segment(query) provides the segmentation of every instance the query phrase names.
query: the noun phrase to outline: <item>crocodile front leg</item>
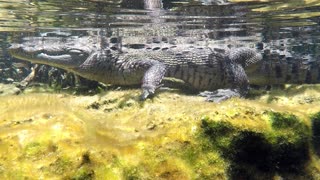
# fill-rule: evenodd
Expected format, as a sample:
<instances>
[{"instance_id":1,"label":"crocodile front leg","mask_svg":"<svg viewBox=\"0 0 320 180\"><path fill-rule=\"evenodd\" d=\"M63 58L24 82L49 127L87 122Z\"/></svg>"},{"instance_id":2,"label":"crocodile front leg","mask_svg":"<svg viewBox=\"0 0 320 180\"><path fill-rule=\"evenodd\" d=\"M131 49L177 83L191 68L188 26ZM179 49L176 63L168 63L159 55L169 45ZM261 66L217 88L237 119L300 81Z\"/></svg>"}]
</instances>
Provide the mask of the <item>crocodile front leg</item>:
<instances>
[{"instance_id":1,"label":"crocodile front leg","mask_svg":"<svg viewBox=\"0 0 320 180\"><path fill-rule=\"evenodd\" d=\"M122 85L129 86L134 85L138 85L142 83L142 92L141 99L145 99L152 95L159 86L165 74L166 70L166 65L158 61L151 58L145 57L142 59L141 55L128 55L128 54L117 56L112 56L102 51L103 52L96 52L89 56L89 58L78 68L72 70L79 75L89 79L99 81L106 84Z\"/></svg>"},{"instance_id":2,"label":"crocodile front leg","mask_svg":"<svg viewBox=\"0 0 320 180\"><path fill-rule=\"evenodd\" d=\"M166 66L162 63L158 61L150 61L151 63L150 67L148 68L143 77L142 82L142 90L141 99L144 100L154 94L156 89L160 87L161 87L161 82L166 72Z\"/></svg>"}]
</instances>

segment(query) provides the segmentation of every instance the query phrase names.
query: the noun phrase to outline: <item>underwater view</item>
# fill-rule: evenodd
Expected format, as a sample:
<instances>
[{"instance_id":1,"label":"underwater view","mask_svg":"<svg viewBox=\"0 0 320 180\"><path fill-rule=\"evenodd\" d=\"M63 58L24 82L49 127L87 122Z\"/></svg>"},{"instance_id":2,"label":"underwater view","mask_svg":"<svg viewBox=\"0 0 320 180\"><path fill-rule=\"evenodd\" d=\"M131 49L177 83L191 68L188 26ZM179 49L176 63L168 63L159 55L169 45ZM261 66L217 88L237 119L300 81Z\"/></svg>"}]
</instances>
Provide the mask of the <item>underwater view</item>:
<instances>
[{"instance_id":1,"label":"underwater view","mask_svg":"<svg viewBox=\"0 0 320 180\"><path fill-rule=\"evenodd\" d=\"M147 179L167 179L178 180L201 179L219 180L223 179L240 180L320 180L320 0L0 0L0 179L10 180L31 179L120 180Z\"/></svg>"}]
</instances>

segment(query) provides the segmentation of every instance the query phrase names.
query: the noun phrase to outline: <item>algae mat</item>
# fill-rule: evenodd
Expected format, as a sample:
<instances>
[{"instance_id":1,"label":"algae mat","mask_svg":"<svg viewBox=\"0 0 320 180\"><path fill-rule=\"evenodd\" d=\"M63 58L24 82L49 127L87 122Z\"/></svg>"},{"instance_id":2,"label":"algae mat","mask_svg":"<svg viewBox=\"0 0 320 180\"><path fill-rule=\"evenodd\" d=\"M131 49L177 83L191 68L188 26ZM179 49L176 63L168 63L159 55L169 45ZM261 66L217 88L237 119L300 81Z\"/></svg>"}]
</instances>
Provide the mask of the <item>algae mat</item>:
<instances>
[{"instance_id":1,"label":"algae mat","mask_svg":"<svg viewBox=\"0 0 320 180\"><path fill-rule=\"evenodd\" d=\"M267 92L261 92L250 99L232 99L219 104L204 102L203 98L174 92L162 92L152 99L142 102L138 100L139 90L128 90L110 91L92 96L75 95L59 93L40 93L34 92L0 97L0 179L240 179L270 179L284 178L307 179L320 179L319 143L320 99L319 86L304 85L306 86L288 86L284 89Z\"/></svg>"}]
</instances>

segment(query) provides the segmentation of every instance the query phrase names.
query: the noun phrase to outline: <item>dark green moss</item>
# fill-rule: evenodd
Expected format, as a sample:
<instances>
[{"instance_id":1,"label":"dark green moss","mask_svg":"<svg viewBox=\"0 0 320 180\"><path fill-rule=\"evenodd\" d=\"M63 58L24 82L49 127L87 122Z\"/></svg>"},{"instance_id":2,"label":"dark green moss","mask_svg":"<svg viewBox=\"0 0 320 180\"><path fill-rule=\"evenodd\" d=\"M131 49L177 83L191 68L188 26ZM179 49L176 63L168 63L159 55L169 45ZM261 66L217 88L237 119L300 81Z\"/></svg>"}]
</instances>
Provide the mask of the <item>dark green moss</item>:
<instances>
[{"instance_id":1,"label":"dark green moss","mask_svg":"<svg viewBox=\"0 0 320 180\"><path fill-rule=\"evenodd\" d=\"M124 178L127 180L138 180L143 178L141 176L140 173L141 172L138 167L127 167L125 168L124 169Z\"/></svg>"},{"instance_id":2,"label":"dark green moss","mask_svg":"<svg viewBox=\"0 0 320 180\"><path fill-rule=\"evenodd\" d=\"M245 179L249 179L255 175L258 171L265 172L270 172L274 171L275 166L272 160L272 144L268 140L263 133L260 133L248 130L240 130L233 127L231 123L226 121L213 121L208 118L202 118L202 126L204 134L209 137L210 143L212 148L216 148L221 154L224 159L230 163L230 167L228 169L228 174L231 179L236 179L240 178Z\"/></svg>"},{"instance_id":3,"label":"dark green moss","mask_svg":"<svg viewBox=\"0 0 320 180\"><path fill-rule=\"evenodd\" d=\"M96 109L96 110L100 108L101 104L98 103L98 102L94 102L88 106L87 105L87 109Z\"/></svg>"},{"instance_id":4,"label":"dark green moss","mask_svg":"<svg viewBox=\"0 0 320 180\"><path fill-rule=\"evenodd\" d=\"M123 175L124 179L129 180L135 180L144 179L148 179L148 177L144 174L145 170L143 166L139 165L137 166L130 166L123 168Z\"/></svg>"},{"instance_id":5,"label":"dark green moss","mask_svg":"<svg viewBox=\"0 0 320 180\"><path fill-rule=\"evenodd\" d=\"M194 147L190 146L192 147L185 147L184 149L180 150L181 156L184 160L185 160L190 164L194 164L198 159L199 153L203 152L201 151L201 147ZM177 153L179 153L178 151Z\"/></svg>"},{"instance_id":6,"label":"dark green moss","mask_svg":"<svg viewBox=\"0 0 320 180\"><path fill-rule=\"evenodd\" d=\"M296 174L303 173L305 164L309 161L309 150L308 141L305 139L301 139L297 141L291 142L289 137L275 136L275 140L270 141L264 134L250 131L242 131L236 136L232 139L230 148L228 154L224 155L231 161L230 176L233 177L244 177L248 176L252 177L259 173L266 173L270 174L275 173L285 174L289 173L292 174Z\"/></svg>"},{"instance_id":7,"label":"dark green moss","mask_svg":"<svg viewBox=\"0 0 320 180\"><path fill-rule=\"evenodd\" d=\"M211 147L218 149L224 159L231 163L228 172L231 179L254 179L258 177L267 179L273 177L269 175L282 174L303 174L305 165L310 160L309 149L310 131L307 125L297 117L291 114L286 113L270 112L270 119L272 130L263 132L257 132L253 128L252 130L248 129L243 130L232 126L231 123L224 121L213 121L208 118L202 118L202 126L204 135L208 137ZM315 130L314 134L318 137L319 130ZM268 177L264 176L268 173Z\"/></svg>"},{"instance_id":8,"label":"dark green moss","mask_svg":"<svg viewBox=\"0 0 320 180\"><path fill-rule=\"evenodd\" d=\"M297 174L303 171L305 165L308 161L310 159L308 141L291 142L287 141L283 141L276 144L273 144L273 160L277 171L281 173L290 173Z\"/></svg>"},{"instance_id":9,"label":"dark green moss","mask_svg":"<svg viewBox=\"0 0 320 180\"><path fill-rule=\"evenodd\" d=\"M224 121L211 121L211 120L207 118L203 118L202 121L201 127L202 127L204 134L210 138L211 144L219 148L223 151L228 148L230 142L230 138L235 130L235 129L230 122Z\"/></svg>"},{"instance_id":10,"label":"dark green moss","mask_svg":"<svg viewBox=\"0 0 320 180\"><path fill-rule=\"evenodd\" d=\"M301 169L303 169L306 162L310 159L309 150L310 130L305 123L295 116L291 114L286 113L270 112L270 118L273 130L269 139L272 144L273 148L273 160L275 165L278 172L293 173L301 172Z\"/></svg>"},{"instance_id":11,"label":"dark green moss","mask_svg":"<svg viewBox=\"0 0 320 180\"><path fill-rule=\"evenodd\" d=\"M89 180L94 179L94 171L92 169L85 166L83 166L79 168L71 179L74 180Z\"/></svg>"},{"instance_id":12,"label":"dark green moss","mask_svg":"<svg viewBox=\"0 0 320 180\"><path fill-rule=\"evenodd\" d=\"M71 159L70 159L67 157L59 157L58 159L49 165L48 170L53 173L56 174L57 174L61 175L68 171L70 171L70 170L73 166Z\"/></svg>"},{"instance_id":13,"label":"dark green moss","mask_svg":"<svg viewBox=\"0 0 320 180\"><path fill-rule=\"evenodd\" d=\"M291 114L275 112L270 112L269 114L271 122L272 128L277 129L285 129L287 128L301 126L301 123L297 117Z\"/></svg>"},{"instance_id":14,"label":"dark green moss","mask_svg":"<svg viewBox=\"0 0 320 180\"><path fill-rule=\"evenodd\" d=\"M91 162L90 157L90 153L89 152L85 152L82 156L82 158L81 165L90 164Z\"/></svg>"},{"instance_id":15,"label":"dark green moss","mask_svg":"<svg viewBox=\"0 0 320 180\"><path fill-rule=\"evenodd\" d=\"M272 144L268 140L263 133L248 130L244 130L237 133L232 139L230 144L229 151L224 155L230 162L230 167L228 168L228 172L230 179L270 179L275 173L275 169L276 167L273 158Z\"/></svg>"},{"instance_id":16,"label":"dark green moss","mask_svg":"<svg viewBox=\"0 0 320 180\"><path fill-rule=\"evenodd\" d=\"M233 180L269 180L274 179L275 174L273 173L275 172L266 172L260 171L253 166L247 165L241 165L233 163L229 165L229 175L228 179Z\"/></svg>"},{"instance_id":17,"label":"dark green moss","mask_svg":"<svg viewBox=\"0 0 320 180\"><path fill-rule=\"evenodd\" d=\"M229 149L229 154L225 156L227 157L237 164L248 164L255 167L260 170L265 171L273 171L274 169L274 164L272 160L272 146L270 142L265 138L264 134L246 130L244 131L239 132L239 134L232 139L230 148Z\"/></svg>"},{"instance_id":18,"label":"dark green moss","mask_svg":"<svg viewBox=\"0 0 320 180\"><path fill-rule=\"evenodd\" d=\"M24 155L27 157L32 157L39 158L39 156L43 154L47 151L47 146L46 148L45 144L42 144L38 142L32 142L28 144L27 144L24 149Z\"/></svg>"},{"instance_id":19,"label":"dark green moss","mask_svg":"<svg viewBox=\"0 0 320 180\"><path fill-rule=\"evenodd\" d=\"M315 151L318 156L320 156L320 112L317 113L312 116L311 117L311 127L312 129L311 128L312 134L312 144Z\"/></svg>"},{"instance_id":20,"label":"dark green moss","mask_svg":"<svg viewBox=\"0 0 320 180\"><path fill-rule=\"evenodd\" d=\"M229 134L234 131L234 128L230 122L224 121L211 121L211 120L207 118L204 118L203 117L201 126L205 134L211 138L213 140L222 136L225 135Z\"/></svg>"}]
</instances>

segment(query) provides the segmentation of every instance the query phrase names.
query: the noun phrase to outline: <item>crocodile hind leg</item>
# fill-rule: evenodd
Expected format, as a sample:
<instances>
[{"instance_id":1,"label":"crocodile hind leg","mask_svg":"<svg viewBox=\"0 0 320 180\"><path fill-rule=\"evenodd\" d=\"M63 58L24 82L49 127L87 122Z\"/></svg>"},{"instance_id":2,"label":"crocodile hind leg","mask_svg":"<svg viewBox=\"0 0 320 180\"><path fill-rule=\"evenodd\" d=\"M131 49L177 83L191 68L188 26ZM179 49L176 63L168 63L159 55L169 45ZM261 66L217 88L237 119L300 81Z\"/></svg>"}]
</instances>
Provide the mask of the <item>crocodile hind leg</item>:
<instances>
[{"instance_id":1,"label":"crocodile hind leg","mask_svg":"<svg viewBox=\"0 0 320 180\"><path fill-rule=\"evenodd\" d=\"M227 79L227 83L230 88L224 89L219 89L215 91L211 92L207 91L200 93L200 96L206 97L206 100L212 102L220 102L229 99L233 97L244 97L248 93L249 87L249 81L244 69L244 68L248 69L247 67L251 68L255 68L255 65L259 63L262 59L262 54L258 53L253 49L247 48L232 48L228 54L227 57L223 58L222 63L225 73L224 77Z\"/></svg>"},{"instance_id":2,"label":"crocodile hind leg","mask_svg":"<svg viewBox=\"0 0 320 180\"><path fill-rule=\"evenodd\" d=\"M227 81L229 85L230 86L224 89L218 89L212 92L208 91L201 92L199 95L205 97L206 97L206 101L219 103L220 102L227 100L234 97L244 97L248 92L249 87L249 83L248 78L245 72L243 67L239 64L235 63L231 63L227 66L230 68L226 68L226 76L228 80Z\"/></svg>"},{"instance_id":3,"label":"crocodile hind leg","mask_svg":"<svg viewBox=\"0 0 320 180\"><path fill-rule=\"evenodd\" d=\"M162 86L161 83L162 80L166 72L166 66L162 63L158 61L149 61L151 62L150 66L145 73L142 80L142 87L141 85L142 90L141 99L144 100L154 94L156 89Z\"/></svg>"}]
</instances>

